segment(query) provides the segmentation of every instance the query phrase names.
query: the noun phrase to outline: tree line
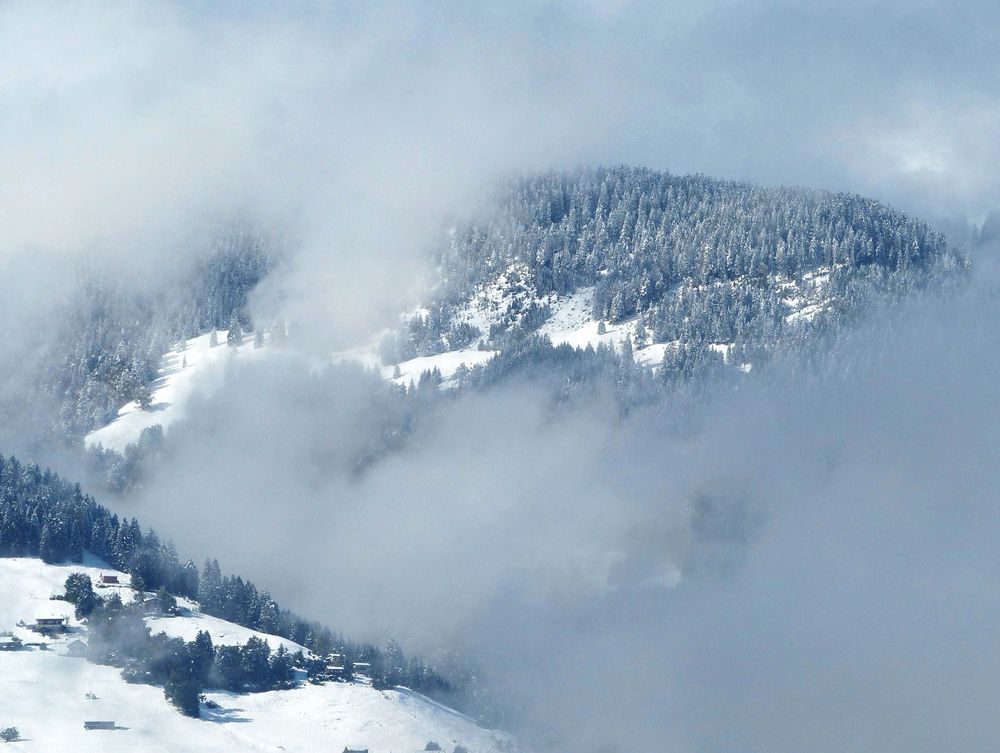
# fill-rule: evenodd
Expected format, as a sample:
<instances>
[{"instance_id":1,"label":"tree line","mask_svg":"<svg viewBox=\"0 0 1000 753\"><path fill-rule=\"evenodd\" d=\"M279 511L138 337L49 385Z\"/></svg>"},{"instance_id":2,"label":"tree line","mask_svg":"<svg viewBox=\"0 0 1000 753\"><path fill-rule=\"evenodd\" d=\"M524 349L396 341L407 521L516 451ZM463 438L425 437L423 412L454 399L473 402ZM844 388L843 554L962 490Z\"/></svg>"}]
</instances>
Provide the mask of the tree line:
<instances>
[{"instance_id":1,"label":"tree line","mask_svg":"<svg viewBox=\"0 0 1000 753\"><path fill-rule=\"evenodd\" d=\"M538 175L511 181L499 190L491 212L457 225L439 246L435 260L441 269L441 282L426 309L411 317L402 331L385 339L380 353L386 363L463 347L479 339L485 348L504 349L518 330L533 331L548 317L547 296L593 287L592 317L613 322L637 319L637 342L732 343L759 351L835 319L856 316L872 303L943 283L968 267L963 256L923 222L908 217L875 200L849 194L794 188L771 188L695 175L683 176L624 166ZM462 310L482 284L501 285L506 303L489 332L478 332L462 318ZM789 322L788 283L800 291L809 287L808 276L823 272L826 306L817 318Z\"/></svg>"},{"instance_id":2,"label":"tree line","mask_svg":"<svg viewBox=\"0 0 1000 753\"><path fill-rule=\"evenodd\" d=\"M313 656L293 660L316 677L325 674L325 657L336 651L342 655L346 677L357 662L369 663L371 680L376 687L404 686L452 702L468 695L456 684L420 658L407 658L393 640L384 649L369 643L351 641L318 622L306 620L279 605L268 591L237 575L224 575L217 560L209 558L201 569L191 560L181 561L172 542L162 540L153 529L143 530L136 519L120 518L83 492L79 484L67 482L51 471L0 454L0 557L38 556L47 563L82 562L84 551L95 554L114 568L130 574L133 587L140 592L160 590L164 597L181 596L197 601L203 612L255 630L285 638L306 647ZM90 621L92 657L98 660L132 668L129 672L159 685L177 673L175 664L157 665L161 656L172 656L185 665L192 649L144 631L139 608L121 604L115 595L104 601L89 595L79 581L67 582L69 598ZM265 650L254 642L251 657L233 655L231 647L217 647L213 656L217 664L215 681L230 689L256 690L279 686L285 682L286 657L266 655L267 663L260 659ZM268 675L262 668L274 659L279 662ZM192 679L185 674L178 682Z\"/></svg>"}]
</instances>

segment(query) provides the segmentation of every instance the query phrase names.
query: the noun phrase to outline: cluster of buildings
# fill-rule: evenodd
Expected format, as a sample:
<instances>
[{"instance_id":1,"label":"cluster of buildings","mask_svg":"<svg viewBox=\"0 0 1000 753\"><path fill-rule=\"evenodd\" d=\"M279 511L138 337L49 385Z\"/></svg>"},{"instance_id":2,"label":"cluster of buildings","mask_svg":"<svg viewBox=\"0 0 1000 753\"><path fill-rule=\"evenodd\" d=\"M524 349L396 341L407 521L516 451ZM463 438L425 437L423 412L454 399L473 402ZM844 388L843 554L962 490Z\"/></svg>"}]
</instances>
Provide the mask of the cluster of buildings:
<instances>
[{"instance_id":1,"label":"cluster of buildings","mask_svg":"<svg viewBox=\"0 0 1000 753\"><path fill-rule=\"evenodd\" d=\"M354 662L348 667L345 657L339 653L332 653L324 657L325 669L321 674L316 675L317 680L346 680L352 677L359 678L371 678L371 665L367 662Z\"/></svg>"}]
</instances>

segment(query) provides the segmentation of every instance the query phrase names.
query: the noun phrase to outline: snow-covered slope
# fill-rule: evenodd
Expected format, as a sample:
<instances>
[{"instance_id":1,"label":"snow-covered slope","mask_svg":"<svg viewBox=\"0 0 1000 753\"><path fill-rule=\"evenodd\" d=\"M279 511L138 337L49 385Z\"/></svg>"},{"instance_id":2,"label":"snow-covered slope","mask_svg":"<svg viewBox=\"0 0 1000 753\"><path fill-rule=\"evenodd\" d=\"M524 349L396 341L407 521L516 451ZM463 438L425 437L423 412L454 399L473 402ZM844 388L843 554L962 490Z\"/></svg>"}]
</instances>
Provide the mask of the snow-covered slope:
<instances>
[{"instance_id":1,"label":"snow-covered slope","mask_svg":"<svg viewBox=\"0 0 1000 753\"><path fill-rule=\"evenodd\" d=\"M536 331L548 337L554 345L567 344L576 348L596 347L601 344L620 350L630 340L636 363L655 369L660 365L667 349L678 346L677 342L652 342L648 328L641 328L638 317L615 323L593 317L595 286L582 287L567 295L538 293L525 266L514 261L508 269L476 287L466 302L457 308L451 324L465 323L477 328L484 335L467 348L412 359L400 364L401 377L395 381L404 383L417 378L422 371L438 367L446 381L462 363L470 368L491 358L496 351L479 349L486 340L486 335L494 325L509 328L520 322L525 312L532 307L548 309L548 316ZM820 267L796 279L777 275L769 282L781 291L786 323L808 322L832 303L827 289L831 269ZM732 343L719 342L708 345L728 361ZM365 356L368 361L377 363L373 349L368 349ZM392 374L392 367L382 367L387 378ZM734 364L749 372L750 364Z\"/></svg>"},{"instance_id":2,"label":"snow-covered slope","mask_svg":"<svg viewBox=\"0 0 1000 753\"><path fill-rule=\"evenodd\" d=\"M229 346L226 342L228 331L222 330L217 333L218 345L211 347L211 334L206 334L187 340L182 347L178 347L166 353L156 379L151 387L152 401L146 410L133 401L122 408L113 422L88 434L85 438L85 445L122 451L127 444L137 442L143 429L158 425L165 428L183 415L188 401L196 394L209 394L218 388L224 377L226 365L232 358L262 357L268 352L266 348L255 349L252 337L245 337L239 346Z\"/></svg>"},{"instance_id":3,"label":"snow-covered slope","mask_svg":"<svg viewBox=\"0 0 1000 753\"><path fill-rule=\"evenodd\" d=\"M253 635L266 641L273 651L283 644L289 652L301 651L308 653L302 646L290 640L277 636L263 633L202 613L198 608L197 604L186 599L177 598L179 615L171 617L150 617L145 620L153 633L162 632L171 637L177 637L189 641L194 640L198 632L205 631L209 633L214 645L244 645Z\"/></svg>"},{"instance_id":4,"label":"snow-covered slope","mask_svg":"<svg viewBox=\"0 0 1000 753\"><path fill-rule=\"evenodd\" d=\"M378 336L365 346L333 354L331 361L351 360L378 371L384 379L403 386L418 382L423 371L439 370L446 388L454 385L453 376L460 367L472 368L490 360L497 352L486 347L491 327L509 328L521 322L529 308L546 308L549 314L537 331L557 345L565 343L578 348L603 344L620 351L627 340L631 342L635 362L656 370L668 349L677 346L677 342L651 342L648 328L640 332L640 321L635 318L616 323L593 318L594 286L586 286L566 295L555 294L539 295L524 265L514 262L508 269L476 287L466 302L455 309L450 323L471 325L483 333L476 341L464 347L386 365L377 357ZM113 422L86 435L85 444L122 451L128 443L136 442L144 429L158 424L166 428L183 415L192 395L213 393L223 381L226 365L233 358L264 358L271 352L267 347L256 349L248 336L238 348L226 345L226 330L217 333L219 345L211 347L209 333L192 339L164 355L163 365L152 387L152 404L145 410L134 402L123 407ZM776 275L770 282L781 292L787 324L806 323L831 304L828 288L831 269L822 266L795 279ZM712 343L711 347L727 358L732 343ZM748 371L750 364L734 364ZM404 327L413 310L401 322Z\"/></svg>"},{"instance_id":5,"label":"snow-covered slope","mask_svg":"<svg viewBox=\"0 0 1000 753\"><path fill-rule=\"evenodd\" d=\"M417 383L423 372L438 369L447 383L459 367L464 365L468 368L487 361L495 355L497 351L466 348L406 360L399 363L399 374L395 375L395 365L383 365L377 354L377 339L368 345L336 353L332 356L334 361L352 361L379 372L382 378L401 386L408 386L411 382Z\"/></svg>"},{"instance_id":6,"label":"snow-covered slope","mask_svg":"<svg viewBox=\"0 0 1000 753\"><path fill-rule=\"evenodd\" d=\"M423 750L428 741L437 741L446 752L461 744L472 753L515 749L510 737L481 728L463 716L407 689L378 691L363 683L305 684L295 689L243 695L220 692L206 694L220 706L215 710L204 707L201 721L182 716L167 703L160 688L125 683L116 668L99 666L67 655L69 642L87 639L86 626L73 619L71 604L49 600L50 595L62 592L65 579L71 572L85 572L94 577L115 572L92 558L83 565L47 565L36 559L0 559L0 630L10 630L27 642L45 642L47 650L31 647L0 652L0 727L16 726L24 739L11 749L22 751L159 751L341 751L347 746L367 748L373 753ZM200 628L209 630L218 643L243 642L255 632L197 613L148 621L153 630L188 637ZM40 616L70 616L70 630L66 636L48 641L17 625L19 621L30 623ZM89 720L114 721L117 729L85 731L82 723ZM127 599L131 589L122 586L118 592ZM273 644L283 639L262 635Z\"/></svg>"},{"instance_id":7,"label":"snow-covered slope","mask_svg":"<svg viewBox=\"0 0 1000 753\"><path fill-rule=\"evenodd\" d=\"M48 565L35 558L0 558L0 631L9 630L23 640L50 642L17 625L18 622L32 623L39 617L68 617L74 633L85 631L85 626L73 618L73 606L65 601L49 599L50 595L63 593L66 578L70 573L83 572L97 585L100 575L117 575L122 585L98 588L97 593L103 597L116 592L126 604L134 599L134 591L129 587L130 577L110 567L96 558L88 555L83 564ZM202 630L209 632L215 645L243 645L252 635L263 639L275 650L282 644L291 652L305 650L302 646L284 638L255 631L202 613L197 604L186 599L178 598L179 616L146 619L153 633L162 632L170 636L191 640ZM56 648L64 642L54 641L52 645Z\"/></svg>"}]
</instances>

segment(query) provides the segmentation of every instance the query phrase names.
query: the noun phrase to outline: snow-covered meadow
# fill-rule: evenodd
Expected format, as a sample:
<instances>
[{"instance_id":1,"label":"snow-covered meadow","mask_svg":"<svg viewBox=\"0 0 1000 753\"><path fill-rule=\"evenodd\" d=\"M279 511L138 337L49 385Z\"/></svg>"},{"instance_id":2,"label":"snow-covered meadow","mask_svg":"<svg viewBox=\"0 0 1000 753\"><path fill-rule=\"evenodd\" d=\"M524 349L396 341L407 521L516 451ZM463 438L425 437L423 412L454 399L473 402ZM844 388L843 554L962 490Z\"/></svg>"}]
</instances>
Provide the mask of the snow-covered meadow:
<instances>
[{"instance_id":1,"label":"snow-covered meadow","mask_svg":"<svg viewBox=\"0 0 1000 753\"><path fill-rule=\"evenodd\" d=\"M61 593L68 574L83 571L93 578L117 572L91 557L82 565L48 565L35 558L0 559L0 630L9 630L28 642L47 644L45 651L35 646L0 653L0 727L16 726L23 738L11 750L56 752L73 751L101 753L108 751L151 752L176 751L338 751L349 745L370 749L371 753L420 751L432 740L449 752L459 744L472 753L513 750L516 746L509 736L482 728L464 716L407 689L379 691L364 683L303 684L294 689L240 695L220 691L205 694L218 708L203 707L202 720L185 717L169 705L159 687L125 683L118 669L96 665L66 654L70 642L87 640L86 624L74 620L72 604L48 599L51 594ZM193 603L181 601L191 612L178 617L146 620L153 631L189 638L200 629L208 630L217 644L245 642L252 634L297 650L297 645L201 614ZM69 616L69 631L62 637L43 639L16 624L48 616ZM114 721L115 730L84 730L85 720ZM131 589L124 585L115 589L128 601ZM127 575L117 573L126 584Z\"/></svg>"}]
</instances>

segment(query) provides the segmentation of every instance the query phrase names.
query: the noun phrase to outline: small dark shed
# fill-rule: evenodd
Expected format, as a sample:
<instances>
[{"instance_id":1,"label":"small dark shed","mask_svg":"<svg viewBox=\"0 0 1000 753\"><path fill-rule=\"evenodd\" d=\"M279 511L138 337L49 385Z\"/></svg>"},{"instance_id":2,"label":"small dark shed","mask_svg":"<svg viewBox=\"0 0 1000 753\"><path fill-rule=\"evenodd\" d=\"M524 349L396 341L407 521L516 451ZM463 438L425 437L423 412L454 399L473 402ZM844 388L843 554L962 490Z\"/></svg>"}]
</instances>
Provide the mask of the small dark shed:
<instances>
[{"instance_id":1,"label":"small dark shed","mask_svg":"<svg viewBox=\"0 0 1000 753\"><path fill-rule=\"evenodd\" d=\"M84 721L84 730L112 730L116 729L116 723L113 721Z\"/></svg>"}]
</instances>

